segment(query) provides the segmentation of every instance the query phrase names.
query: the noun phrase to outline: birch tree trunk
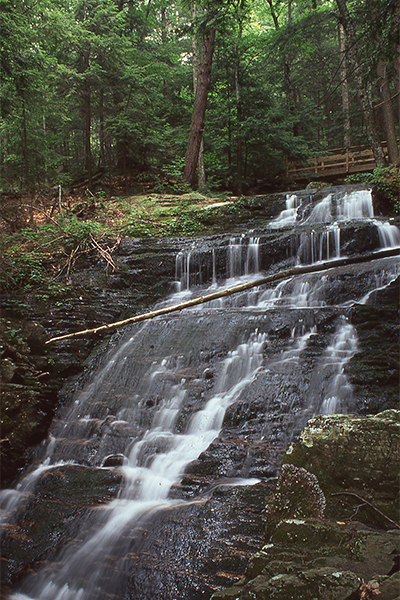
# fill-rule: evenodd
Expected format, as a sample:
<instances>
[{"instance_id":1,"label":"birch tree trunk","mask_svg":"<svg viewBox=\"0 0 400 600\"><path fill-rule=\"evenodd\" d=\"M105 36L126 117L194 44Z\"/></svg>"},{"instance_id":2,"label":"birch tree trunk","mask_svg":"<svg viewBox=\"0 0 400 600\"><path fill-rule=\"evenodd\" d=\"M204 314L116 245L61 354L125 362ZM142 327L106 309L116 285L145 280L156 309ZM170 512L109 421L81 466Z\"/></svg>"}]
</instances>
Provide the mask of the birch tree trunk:
<instances>
[{"instance_id":1,"label":"birch tree trunk","mask_svg":"<svg viewBox=\"0 0 400 600\"><path fill-rule=\"evenodd\" d=\"M266 284L303 274L321 272L334 268L362 263L386 257L398 256L398 248L387 248L365 255L358 255L310 265L297 266L269 275L228 288L225 288L204 296L193 298L177 305L169 306L146 313L136 315L120 321L104 325L91 329L83 330L55 337L48 340L44 343L49 344L61 340L105 332L130 324L140 322L157 317L209 302L216 299L230 296L243 291Z\"/></svg>"}]
</instances>

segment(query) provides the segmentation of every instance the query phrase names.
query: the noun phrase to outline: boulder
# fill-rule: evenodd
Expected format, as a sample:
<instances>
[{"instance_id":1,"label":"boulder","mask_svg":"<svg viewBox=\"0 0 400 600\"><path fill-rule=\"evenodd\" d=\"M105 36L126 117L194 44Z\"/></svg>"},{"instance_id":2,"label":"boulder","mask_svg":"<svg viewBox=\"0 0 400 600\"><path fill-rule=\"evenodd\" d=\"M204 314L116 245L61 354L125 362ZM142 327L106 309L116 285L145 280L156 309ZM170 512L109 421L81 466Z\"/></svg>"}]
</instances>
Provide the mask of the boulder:
<instances>
[{"instance_id":1,"label":"boulder","mask_svg":"<svg viewBox=\"0 0 400 600\"><path fill-rule=\"evenodd\" d=\"M17 367L16 366L12 360L8 358L6 358L1 361L1 377L3 384L8 383L11 381L15 373Z\"/></svg>"},{"instance_id":2,"label":"boulder","mask_svg":"<svg viewBox=\"0 0 400 600\"><path fill-rule=\"evenodd\" d=\"M33 354L43 354L46 348L45 344L49 337L45 329L42 325L35 321L27 321L23 323L22 332L24 338Z\"/></svg>"},{"instance_id":3,"label":"boulder","mask_svg":"<svg viewBox=\"0 0 400 600\"><path fill-rule=\"evenodd\" d=\"M310 420L297 441L289 446L283 459L283 464L287 463L304 468L315 475L326 497L332 498L327 507L327 517L337 519L349 518L357 506L361 504L357 517L370 526L385 527L391 524L389 519L398 520L398 509L397 496L400 484L400 447L399 443L400 419L400 411L392 409L370 416L340 415L321 415ZM383 518L379 511L387 515Z\"/></svg>"}]
</instances>

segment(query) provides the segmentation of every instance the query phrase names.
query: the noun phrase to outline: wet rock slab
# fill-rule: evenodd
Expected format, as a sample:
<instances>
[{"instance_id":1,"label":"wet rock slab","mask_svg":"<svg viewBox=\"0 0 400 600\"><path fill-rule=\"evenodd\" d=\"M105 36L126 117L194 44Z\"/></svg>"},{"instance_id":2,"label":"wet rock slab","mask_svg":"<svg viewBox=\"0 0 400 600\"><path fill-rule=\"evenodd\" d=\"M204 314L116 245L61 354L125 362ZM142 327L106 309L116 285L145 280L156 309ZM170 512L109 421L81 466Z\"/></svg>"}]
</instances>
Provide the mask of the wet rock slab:
<instances>
[{"instance_id":1,"label":"wet rock slab","mask_svg":"<svg viewBox=\"0 0 400 600\"><path fill-rule=\"evenodd\" d=\"M3 317L0 321L0 374L2 383L0 392L1 410L1 437L0 446L2 487L6 485L15 477L18 469L26 465L28 447L40 442L52 419L57 399L57 385L50 375L51 367L45 351L45 343L48 337L44 327L37 322Z\"/></svg>"}]
</instances>

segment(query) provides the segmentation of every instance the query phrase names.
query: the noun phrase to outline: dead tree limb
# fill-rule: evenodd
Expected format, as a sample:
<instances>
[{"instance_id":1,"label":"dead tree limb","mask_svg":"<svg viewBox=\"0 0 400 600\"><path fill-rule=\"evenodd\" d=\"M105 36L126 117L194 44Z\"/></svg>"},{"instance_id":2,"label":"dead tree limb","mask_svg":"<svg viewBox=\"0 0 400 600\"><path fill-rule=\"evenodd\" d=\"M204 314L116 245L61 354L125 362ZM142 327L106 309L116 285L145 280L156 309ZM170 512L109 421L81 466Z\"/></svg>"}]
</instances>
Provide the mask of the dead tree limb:
<instances>
[{"instance_id":1,"label":"dead tree limb","mask_svg":"<svg viewBox=\"0 0 400 600\"><path fill-rule=\"evenodd\" d=\"M333 496L337 496L344 495L353 497L359 500L364 504L362 505L366 505L371 508L375 511L381 516L392 524L395 528L400 529L400 525L391 519L371 503L358 495L358 494L351 492L340 492L331 494ZM362 506L361 504L360 507Z\"/></svg>"},{"instance_id":2,"label":"dead tree limb","mask_svg":"<svg viewBox=\"0 0 400 600\"><path fill-rule=\"evenodd\" d=\"M376 259L389 257L399 255L399 248L390 248L381 251L352 257L339 259L323 263L295 267L281 271L275 274L267 276L196 298L190 300L182 303L131 317L124 320L100 326L96 328L83 330L76 332L67 334L49 339L46 344L70 338L74 338L109 331L130 324L150 319L188 308L217 299L235 294L249 289L280 280L304 274L315 273L325 271L334 268L366 262Z\"/></svg>"},{"instance_id":3,"label":"dead tree limb","mask_svg":"<svg viewBox=\"0 0 400 600\"><path fill-rule=\"evenodd\" d=\"M92 244L93 247L106 262L107 264L107 269L109 265L112 268L113 272L116 268L116 267L109 250L104 250L98 243L95 239L91 233L90 237Z\"/></svg>"}]
</instances>

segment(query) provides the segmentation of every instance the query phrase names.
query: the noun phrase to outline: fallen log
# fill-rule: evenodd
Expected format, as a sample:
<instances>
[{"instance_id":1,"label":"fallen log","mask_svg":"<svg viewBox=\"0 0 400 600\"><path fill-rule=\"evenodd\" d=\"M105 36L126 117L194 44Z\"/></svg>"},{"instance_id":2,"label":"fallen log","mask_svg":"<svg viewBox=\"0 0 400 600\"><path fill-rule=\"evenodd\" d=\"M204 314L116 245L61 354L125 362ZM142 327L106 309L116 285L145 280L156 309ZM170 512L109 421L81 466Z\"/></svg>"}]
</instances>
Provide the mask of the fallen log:
<instances>
[{"instance_id":1,"label":"fallen log","mask_svg":"<svg viewBox=\"0 0 400 600\"><path fill-rule=\"evenodd\" d=\"M400 248L389 248L377 252L339 259L317 264L293 267L285 270L228 288L221 290L171 306L162 308L128 318L124 320L100 326L95 328L83 330L55 337L46 341L46 345L56 341L109 331L126 325L139 322L185 309L217 299L235 294L259 286L299 275L325 271L334 268L362 263L381 258L396 256L400 255Z\"/></svg>"}]
</instances>

